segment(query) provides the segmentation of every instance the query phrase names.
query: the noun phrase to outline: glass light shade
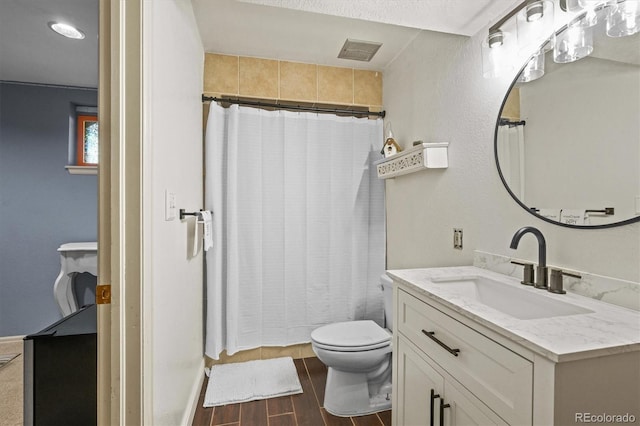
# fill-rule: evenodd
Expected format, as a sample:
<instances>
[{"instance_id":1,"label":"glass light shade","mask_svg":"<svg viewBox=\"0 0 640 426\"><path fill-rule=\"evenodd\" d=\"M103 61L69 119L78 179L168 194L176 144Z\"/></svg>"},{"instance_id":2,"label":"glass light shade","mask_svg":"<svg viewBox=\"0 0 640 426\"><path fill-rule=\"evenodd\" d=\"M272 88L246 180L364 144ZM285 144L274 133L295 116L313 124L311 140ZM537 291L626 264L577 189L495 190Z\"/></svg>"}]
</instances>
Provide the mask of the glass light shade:
<instances>
[{"instance_id":1,"label":"glass light shade","mask_svg":"<svg viewBox=\"0 0 640 426\"><path fill-rule=\"evenodd\" d=\"M544 50L541 50L533 56L527 64L521 73L516 82L523 83L533 81L543 76L545 71L545 54Z\"/></svg>"},{"instance_id":2,"label":"glass light shade","mask_svg":"<svg viewBox=\"0 0 640 426\"><path fill-rule=\"evenodd\" d=\"M579 1L581 0L566 0L566 8L567 12L578 12L582 10L582 9L586 7Z\"/></svg>"},{"instance_id":3,"label":"glass light shade","mask_svg":"<svg viewBox=\"0 0 640 426\"><path fill-rule=\"evenodd\" d=\"M494 78L505 74L514 69L513 59L516 45L517 46L515 34L499 31L491 34L481 44L482 56L483 76L486 78Z\"/></svg>"},{"instance_id":4,"label":"glass light shade","mask_svg":"<svg viewBox=\"0 0 640 426\"><path fill-rule=\"evenodd\" d=\"M609 37L620 37L632 35L640 31L640 0L625 0L619 2L616 4L609 7L607 18L606 32Z\"/></svg>"},{"instance_id":5,"label":"glass light shade","mask_svg":"<svg viewBox=\"0 0 640 426\"><path fill-rule=\"evenodd\" d=\"M583 27L577 22L567 27L567 29L556 36L556 44L554 50L554 62L559 63L567 63L576 61L591 54L593 50L593 39L592 28Z\"/></svg>"},{"instance_id":6,"label":"glass light shade","mask_svg":"<svg viewBox=\"0 0 640 426\"><path fill-rule=\"evenodd\" d=\"M585 11L584 17L580 20L579 25L586 27L591 27L597 25L598 19L595 9L600 6L604 4L610 0L566 0L566 7L568 12L580 12Z\"/></svg>"},{"instance_id":7,"label":"glass light shade","mask_svg":"<svg viewBox=\"0 0 640 426\"><path fill-rule=\"evenodd\" d=\"M548 0L540 0L529 3L517 13L516 20L518 43L520 50L528 56L536 50L551 37L554 32L554 6L552 1Z\"/></svg>"},{"instance_id":8,"label":"glass light shade","mask_svg":"<svg viewBox=\"0 0 640 426\"><path fill-rule=\"evenodd\" d=\"M579 3L581 7L594 9L600 6L605 5L610 5L614 4L618 1L616 0L578 0L578 4Z\"/></svg>"}]
</instances>

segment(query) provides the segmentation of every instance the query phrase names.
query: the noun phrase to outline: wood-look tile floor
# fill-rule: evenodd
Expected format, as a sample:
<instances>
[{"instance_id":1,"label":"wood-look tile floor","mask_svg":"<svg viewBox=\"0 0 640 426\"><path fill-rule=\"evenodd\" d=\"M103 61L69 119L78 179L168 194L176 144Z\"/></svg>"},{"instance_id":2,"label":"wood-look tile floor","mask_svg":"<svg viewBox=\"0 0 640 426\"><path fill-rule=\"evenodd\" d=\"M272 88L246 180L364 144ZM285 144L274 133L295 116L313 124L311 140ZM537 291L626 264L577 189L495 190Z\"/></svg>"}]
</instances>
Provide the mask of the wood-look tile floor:
<instances>
[{"instance_id":1,"label":"wood-look tile floor","mask_svg":"<svg viewBox=\"0 0 640 426\"><path fill-rule=\"evenodd\" d=\"M294 360L303 393L295 395L210 408L202 408L207 382L207 377L202 388L196 412L194 417L193 426L342 426L391 426L391 410L370 415L346 418L334 416L322 409L327 373L327 367L315 357Z\"/></svg>"}]
</instances>

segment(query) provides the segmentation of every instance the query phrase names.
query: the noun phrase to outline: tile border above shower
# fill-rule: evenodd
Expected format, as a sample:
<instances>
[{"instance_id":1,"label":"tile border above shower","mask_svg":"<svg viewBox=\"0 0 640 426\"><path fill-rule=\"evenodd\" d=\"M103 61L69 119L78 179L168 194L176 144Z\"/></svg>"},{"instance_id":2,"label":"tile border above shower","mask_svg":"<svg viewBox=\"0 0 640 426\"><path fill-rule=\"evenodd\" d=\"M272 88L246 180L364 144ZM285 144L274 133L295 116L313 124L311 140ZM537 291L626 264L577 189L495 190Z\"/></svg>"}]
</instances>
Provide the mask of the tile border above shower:
<instances>
[{"instance_id":1,"label":"tile border above shower","mask_svg":"<svg viewBox=\"0 0 640 426\"><path fill-rule=\"evenodd\" d=\"M640 311L640 283L590 273L582 271L564 268L559 265L548 265L579 275L581 279L568 276L564 277L564 289L570 292L627 308ZM474 266L517 278L522 278L522 267L510 263L514 258L502 255L475 250L473 265Z\"/></svg>"}]
</instances>

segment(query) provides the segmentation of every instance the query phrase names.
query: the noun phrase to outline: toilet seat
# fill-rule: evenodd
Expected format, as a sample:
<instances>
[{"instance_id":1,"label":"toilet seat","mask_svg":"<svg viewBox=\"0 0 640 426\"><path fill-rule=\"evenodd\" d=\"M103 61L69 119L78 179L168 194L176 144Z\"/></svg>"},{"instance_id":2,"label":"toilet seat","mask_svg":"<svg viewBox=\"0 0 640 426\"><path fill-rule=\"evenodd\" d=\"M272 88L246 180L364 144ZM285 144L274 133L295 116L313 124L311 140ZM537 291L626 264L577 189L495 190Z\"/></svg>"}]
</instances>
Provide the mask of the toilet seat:
<instances>
[{"instance_id":1,"label":"toilet seat","mask_svg":"<svg viewBox=\"0 0 640 426\"><path fill-rule=\"evenodd\" d=\"M315 346L326 350L342 352L359 352L377 349L391 345L391 337L390 333L371 320L343 322L326 325L315 330L311 334L311 339Z\"/></svg>"}]
</instances>

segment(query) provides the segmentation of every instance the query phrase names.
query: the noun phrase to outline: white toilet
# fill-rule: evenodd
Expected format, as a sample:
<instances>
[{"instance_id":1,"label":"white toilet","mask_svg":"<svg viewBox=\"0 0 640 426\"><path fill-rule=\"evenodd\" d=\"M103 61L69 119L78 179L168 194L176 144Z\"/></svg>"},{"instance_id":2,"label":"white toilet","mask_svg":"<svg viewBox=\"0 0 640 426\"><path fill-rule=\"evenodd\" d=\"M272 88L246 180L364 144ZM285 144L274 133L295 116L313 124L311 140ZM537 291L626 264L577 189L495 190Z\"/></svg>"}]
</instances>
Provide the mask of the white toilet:
<instances>
[{"instance_id":1,"label":"white toilet","mask_svg":"<svg viewBox=\"0 0 640 426\"><path fill-rule=\"evenodd\" d=\"M353 416L370 414L391 408L391 375L392 365L391 361L392 343L392 280L384 273L381 278L384 300L384 309L387 330L381 327L373 321L367 320L335 323L320 327L311 333L312 346L316 355L328 368L324 402L324 408L330 413L337 416Z\"/></svg>"}]
</instances>

